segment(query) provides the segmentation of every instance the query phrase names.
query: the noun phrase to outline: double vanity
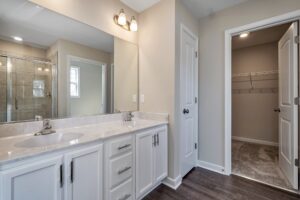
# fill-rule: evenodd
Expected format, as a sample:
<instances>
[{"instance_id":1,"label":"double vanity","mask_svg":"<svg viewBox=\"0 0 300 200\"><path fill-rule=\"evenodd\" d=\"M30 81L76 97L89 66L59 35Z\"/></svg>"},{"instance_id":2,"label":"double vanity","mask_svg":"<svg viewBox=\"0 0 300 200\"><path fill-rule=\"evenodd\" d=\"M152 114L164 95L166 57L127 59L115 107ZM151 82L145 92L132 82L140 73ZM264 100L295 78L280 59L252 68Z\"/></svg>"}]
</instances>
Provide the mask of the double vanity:
<instances>
[{"instance_id":1,"label":"double vanity","mask_svg":"<svg viewBox=\"0 0 300 200\"><path fill-rule=\"evenodd\" d=\"M85 118L74 118L51 121L56 132L52 134L35 136L34 133L9 137L0 138L0 200L102 200L121 200L140 199L161 183L163 179L167 177L167 164L168 160L167 153L167 115L158 115L152 114L147 118L145 114L136 114L142 117L136 117L131 121L123 121L121 114L102 116L89 117L85 124Z\"/></svg>"}]
</instances>

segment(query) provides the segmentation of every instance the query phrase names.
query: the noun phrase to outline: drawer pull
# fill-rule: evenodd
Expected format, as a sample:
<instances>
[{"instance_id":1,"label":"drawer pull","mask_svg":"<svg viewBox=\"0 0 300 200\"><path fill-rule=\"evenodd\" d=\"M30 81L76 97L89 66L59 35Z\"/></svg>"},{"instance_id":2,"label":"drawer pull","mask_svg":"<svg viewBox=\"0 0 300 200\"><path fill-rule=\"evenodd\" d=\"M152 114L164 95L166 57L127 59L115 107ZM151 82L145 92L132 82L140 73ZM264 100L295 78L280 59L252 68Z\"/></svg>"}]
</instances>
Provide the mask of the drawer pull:
<instances>
[{"instance_id":1,"label":"drawer pull","mask_svg":"<svg viewBox=\"0 0 300 200\"><path fill-rule=\"evenodd\" d=\"M118 171L119 176L120 175L125 172L131 169L131 167L127 167L123 169Z\"/></svg>"},{"instance_id":2,"label":"drawer pull","mask_svg":"<svg viewBox=\"0 0 300 200\"><path fill-rule=\"evenodd\" d=\"M130 194L126 194L126 195L118 199L119 200L127 200L131 195Z\"/></svg>"},{"instance_id":3,"label":"drawer pull","mask_svg":"<svg viewBox=\"0 0 300 200\"><path fill-rule=\"evenodd\" d=\"M131 146L131 144L126 144L126 145L118 147L118 150L121 150Z\"/></svg>"}]
</instances>

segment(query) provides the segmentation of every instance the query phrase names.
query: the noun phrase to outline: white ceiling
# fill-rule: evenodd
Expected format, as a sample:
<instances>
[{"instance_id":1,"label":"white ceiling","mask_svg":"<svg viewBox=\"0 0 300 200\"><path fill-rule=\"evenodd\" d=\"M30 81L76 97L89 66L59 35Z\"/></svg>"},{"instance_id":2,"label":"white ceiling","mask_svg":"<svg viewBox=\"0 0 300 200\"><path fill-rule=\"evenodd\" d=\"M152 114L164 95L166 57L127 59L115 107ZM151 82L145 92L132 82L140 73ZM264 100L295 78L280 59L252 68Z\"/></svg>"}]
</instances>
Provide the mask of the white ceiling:
<instances>
[{"instance_id":1,"label":"white ceiling","mask_svg":"<svg viewBox=\"0 0 300 200\"><path fill-rule=\"evenodd\" d=\"M55 43L59 39L63 39L71 41L94 48L108 52L113 52L113 36L112 36L97 29L69 18L35 5L25 0L0 0L0 38L11 40L11 36L19 36L24 39L23 43L26 44L44 48L48 47Z\"/></svg>"},{"instance_id":2,"label":"white ceiling","mask_svg":"<svg viewBox=\"0 0 300 200\"><path fill-rule=\"evenodd\" d=\"M186 5L187 9L188 7L193 14L193 15L199 19L217 12L223 9L228 8L243 2L248 1L246 0L182 0L182 2Z\"/></svg>"},{"instance_id":3,"label":"white ceiling","mask_svg":"<svg viewBox=\"0 0 300 200\"><path fill-rule=\"evenodd\" d=\"M126 5L131 8L137 12L141 12L147 9L148 8L149 8L160 1L161 0L119 0L122 2Z\"/></svg>"}]
</instances>

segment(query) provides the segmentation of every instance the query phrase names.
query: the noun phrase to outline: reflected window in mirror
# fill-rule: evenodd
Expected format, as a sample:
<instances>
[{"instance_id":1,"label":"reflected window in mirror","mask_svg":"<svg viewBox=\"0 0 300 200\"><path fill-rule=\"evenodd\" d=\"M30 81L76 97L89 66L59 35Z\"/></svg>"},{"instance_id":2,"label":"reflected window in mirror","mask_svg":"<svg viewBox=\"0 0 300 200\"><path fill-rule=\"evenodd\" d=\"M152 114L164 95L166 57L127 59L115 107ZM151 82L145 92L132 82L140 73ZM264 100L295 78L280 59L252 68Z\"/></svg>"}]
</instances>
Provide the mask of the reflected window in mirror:
<instances>
[{"instance_id":1,"label":"reflected window in mirror","mask_svg":"<svg viewBox=\"0 0 300 200\"><path fill-rule=\"evenodd\" d=\"M33 83L33 96L36 97L45 97L45 81L43 80L34 80Z\"/></svg>"},{"instance_id":2,"label":"reflected window in mirror","mask_svg":"<svg viewBox=\"0 0 300 200\"><path fill-rule=\"evenodd\" d=\"M73 98L79 98L80 96L80 68L76 66L71 66L70 69L70 96Z\"/></svg>"}]
</instances>

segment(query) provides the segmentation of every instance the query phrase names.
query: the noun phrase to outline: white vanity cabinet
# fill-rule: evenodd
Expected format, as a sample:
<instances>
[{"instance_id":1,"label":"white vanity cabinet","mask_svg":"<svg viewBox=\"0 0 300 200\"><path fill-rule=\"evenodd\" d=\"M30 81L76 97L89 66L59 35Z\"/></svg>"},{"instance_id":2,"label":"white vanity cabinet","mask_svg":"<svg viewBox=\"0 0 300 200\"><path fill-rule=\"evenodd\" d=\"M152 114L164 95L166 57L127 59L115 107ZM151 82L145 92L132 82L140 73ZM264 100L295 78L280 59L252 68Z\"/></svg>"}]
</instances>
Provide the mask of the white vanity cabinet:
<instances>
[{"instance_id":1,"label":"white vanity cabinet","mask_svg":"<svg viewBox=\"0 0 300 200\"><path fill-rule=\"evenodd\" d=\"M10 169L6 170L1 173L2 181L2 195L0 199L5 200L61 200L62 196L62 178L61 174L62 168L62 156L58 156L53 158L45 159L41 161L34 162Z\"/></svg>"},{"instance_id":2,"label":"white vanity cabinet","mask_svg":"<svg viewBox=\"0 0 300 200\"><path fill-rule=\"evenodd\" d=\"M2 165L0 171L0 200L107 200L131 200L140 199L153 189L160 184L163 179L167 177L167 124L128 133L105 139L64 149L58 150L15 162Z\"/></svg>"},{"instance_id":3,"label":"white vanity cabinet","mask_svg":"<svg viewBox=\"0 0 300 200\"><path fill-rule=\"evenodd\" d=\"M163 125L163 127L143 132L136 135L136 198L140 199L152 189L160 183L163 179L167 177L167 164L168 160L167 153L167 127Z\"/></svg>"},{"instance_id":4,"label":"white vanity cabinet","mask_svg":"<svg viewBox=\"0 0 300 200\"><path fill-rule=\"evenodd\" d=\"M103 200L103 144L84 148L65 154L64 161L64 170L65 174L64 179L65 186L64 187L65 191L64 194L65 200Z\"/></svg>"},{"instance_id":5,"label":"white vanity cabinet","mask_svg":"<svg viewBox=\"0 0 300 200\"><path fill-rule=\"evenodd\" d=\"M134 154L135 146L134 137L132 133L130 135L118 137L107 141L105 144L105 200L131 200L135 199L134 187L135 179L134 180L135 174L135 163L134 158L135 158Z\"/></svg>"}]
</instances>

